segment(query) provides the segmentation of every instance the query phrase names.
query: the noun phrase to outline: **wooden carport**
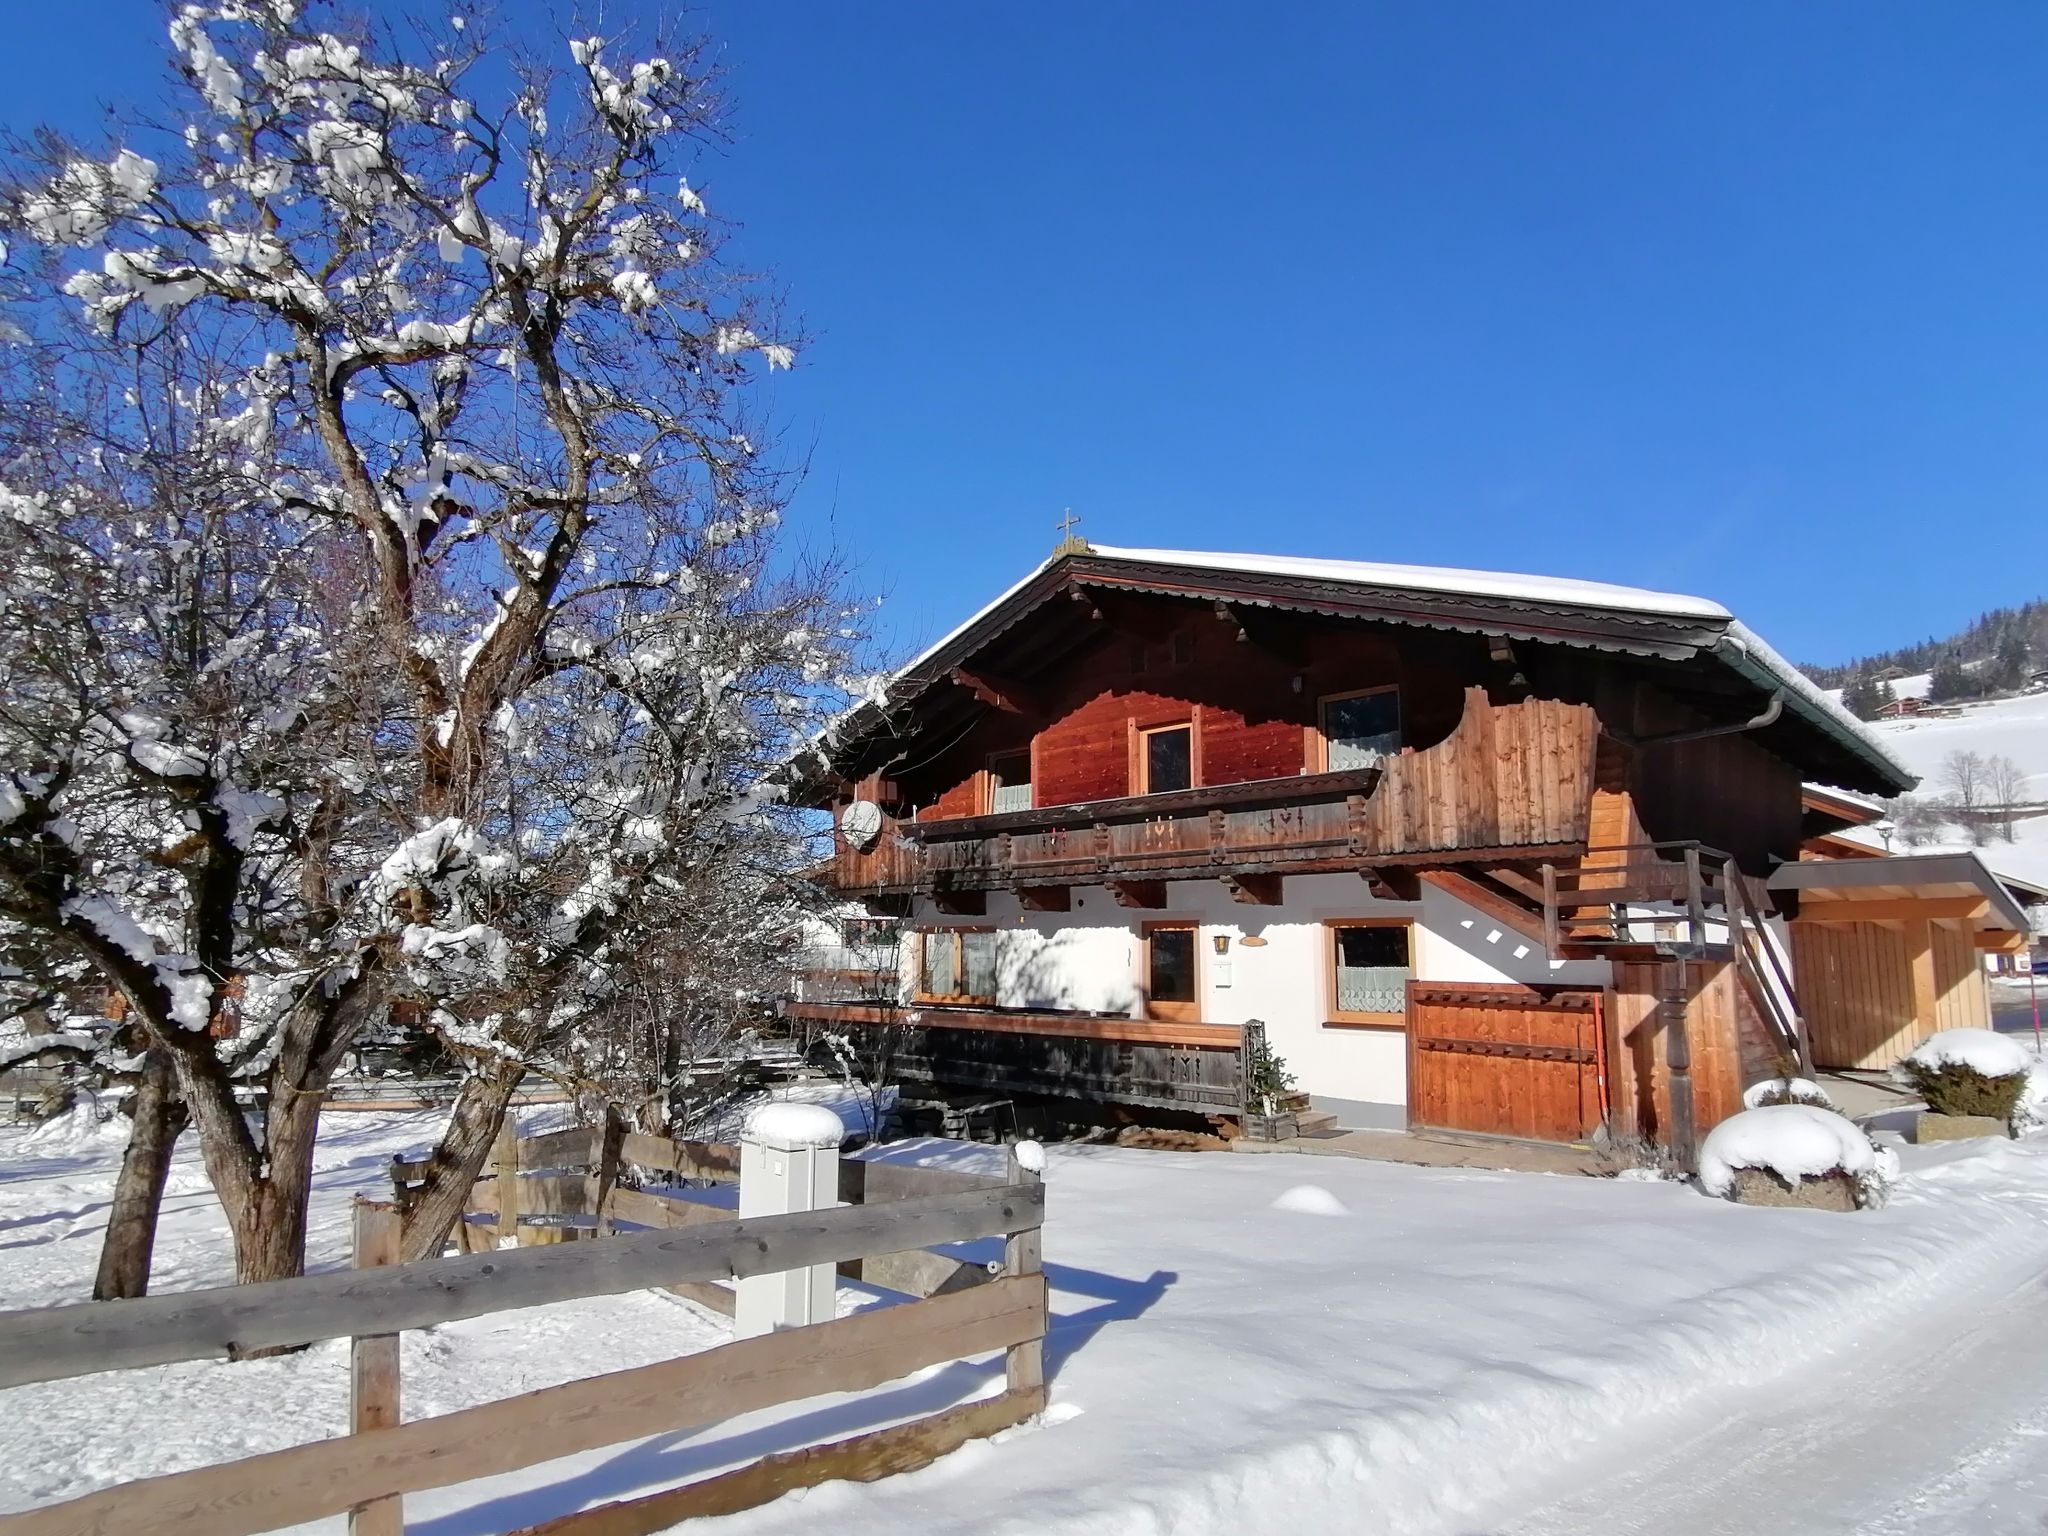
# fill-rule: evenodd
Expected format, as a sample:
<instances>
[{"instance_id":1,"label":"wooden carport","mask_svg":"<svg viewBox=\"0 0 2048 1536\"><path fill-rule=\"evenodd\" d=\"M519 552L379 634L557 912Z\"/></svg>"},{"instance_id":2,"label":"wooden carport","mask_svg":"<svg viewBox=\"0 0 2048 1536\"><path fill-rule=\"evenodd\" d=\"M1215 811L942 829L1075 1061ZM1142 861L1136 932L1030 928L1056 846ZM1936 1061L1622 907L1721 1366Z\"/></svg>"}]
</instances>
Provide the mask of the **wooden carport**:
<instances>
[{"instance_id":1,"label":"wooden carport","mask_svg":"<svg viewBox=\"0 0 2048 1536\"><path fill-rule=\"evenodd\" d=\"M1784 865L1768 880L1781 908L1788 910L1797 990L1816 1067L1872 1070L1891 1066L1938 1029L1990 1026L1989 994L1979 953L2023 948L2030 928L2025 912L1975 854L1966 852L1836 860L1815 859Z\"/></svg>"}]
</instances>

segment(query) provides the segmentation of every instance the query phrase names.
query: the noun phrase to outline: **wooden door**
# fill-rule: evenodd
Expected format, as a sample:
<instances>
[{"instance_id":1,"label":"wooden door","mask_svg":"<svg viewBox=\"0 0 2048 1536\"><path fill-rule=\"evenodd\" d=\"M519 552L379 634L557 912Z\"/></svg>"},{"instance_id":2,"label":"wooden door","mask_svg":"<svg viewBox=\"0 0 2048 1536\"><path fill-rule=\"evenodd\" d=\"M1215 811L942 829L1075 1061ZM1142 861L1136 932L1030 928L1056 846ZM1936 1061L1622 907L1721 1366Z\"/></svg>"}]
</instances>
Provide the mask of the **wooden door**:
<instances>
[{"instance_id":1,"label":"wooden door","mask_svg":"<svg viewBox=\"0 0 2048 1536\"><path fill-rule=\"evenodd\" d=\"M1577 1142L1591 1135L1602 1120L1602 994L1594 989L1534 988L1502 983L1442 984L1410 983L1408 1115L1410 1126L1559 1142Z\"/></svg>"},{"instance_id":2,"label":"wooden door","mask_svg":"<svg viewBox=\"0 0 2048 1536\"><path fill-rule=\"evenodd\" d=\"M1199 928L1194 922L1166 921L1145 924L1141 946L1142 984L1147 1018L1180 1022L1198 1022L1200 1015L1200 981Z\"/></svg>"}]
</instances>

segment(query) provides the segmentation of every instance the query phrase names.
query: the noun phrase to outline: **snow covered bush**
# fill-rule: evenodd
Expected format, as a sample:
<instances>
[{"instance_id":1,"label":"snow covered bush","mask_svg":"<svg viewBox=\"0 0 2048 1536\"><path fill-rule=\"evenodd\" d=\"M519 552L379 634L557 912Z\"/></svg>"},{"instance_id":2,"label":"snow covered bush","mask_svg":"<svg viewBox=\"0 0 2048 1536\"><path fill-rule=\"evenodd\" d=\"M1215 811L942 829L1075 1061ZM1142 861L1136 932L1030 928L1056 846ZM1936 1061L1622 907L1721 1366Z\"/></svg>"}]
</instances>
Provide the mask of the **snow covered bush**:
<instances>
[{"instance_id":1,"label":"snow covered bush","mask_svg":"<svg viewBox=\"0 0 2048 1536\"><path fill-rule=\"evenodd\" d=\"M1732 1197L1745 1170L1767 1175L1789 1190L1814 1180L1846 1184L1857 1206L1880 1205L1897 1171L1896 1153L1876 1146L1858 1125L1832 1110L1795 1102L1747 1109L1718 1124L1706 1137L1699 1154L1699 1182L1708 1195Z\"/></svg>"},{"instance_id":2,"label":"snow covered bush","mask_svg":"<svg viewBox=\"0 0 2048 1536\"><path fill-rule=\"evenodd\" d=\"M1953 1029L1932 1034L1892 1070L1895 1081L1919 1094L1931 1110L1942 1115L1987 1117L2012 1125L2027 1087L2032 1058L2019 1043L1987 1029Z\"/></svg>"},{"instance_id":3,"label":"snow covered bush","mask_svg":"<svg viewBox=\"0 0 2048 1536\"><path fill-rule=\"evenodd\" d=\"M625 55L620 38L499 47L443 7L357 26L323 3L217 0L177 8L169 28L177 104L95 147L44 134L15 153L0 192L0 919L8 942L83 963L124 1001L190 1112L247 1280L297 1273L321 1090L364 1031L405 1001L462 1057L467 1075L403 1240L408 1259L437 1249L519 1080L534 1070L659 1120L689 1067L759 1015L801 903L808 822L779 802L776 769L844 703L859 622L830 561L788 547L776 530L789 487L748 407L754 379L795 359L769 292L718 261L721 227L690 178L726 121L704 42ZM269 1108L251 1123L237 1098L254 1086Z\"/></svg>"},{"instance_id":4,"label":"snow covered bush","mask_svg":"<svg viewBox=\"0 0 2048 1536\"><path fill-rule=\"evenodd\" d=\"M1750 1086L1743 1094L1744 1107L1749 1109L1791 1103L1806 1104L1829 1111L1837 1111L1837 1107L1822 1087L1810 1079L1789 1076L1764 1080Z\"/></svg>"}]
</instances>

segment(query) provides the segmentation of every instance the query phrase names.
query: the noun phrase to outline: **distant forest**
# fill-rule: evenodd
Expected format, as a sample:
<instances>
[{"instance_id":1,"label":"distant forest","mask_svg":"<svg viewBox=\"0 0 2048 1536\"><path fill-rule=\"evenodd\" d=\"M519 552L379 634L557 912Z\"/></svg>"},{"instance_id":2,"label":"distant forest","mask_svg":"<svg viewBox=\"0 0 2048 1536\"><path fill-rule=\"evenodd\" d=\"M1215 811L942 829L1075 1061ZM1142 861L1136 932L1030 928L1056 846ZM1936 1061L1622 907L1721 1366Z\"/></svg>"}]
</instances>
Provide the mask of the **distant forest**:
<instances>
[{"instance_id":1,"label":"distant forest","mask_svg":"<svg viewBox=\"0 0 2048 1536\"><path fill-rule=\"evenodd\" d=\"M1803 669L1824 687L1843 688L1843 702L1860 715L1871 716L1892 695L1885 679L1890 675L1932 674L1928 697L1935 702L1984 697L2024 688L2033 672L2048 667L2048 598L2016 607L1989 610L1953 636L1928 640L1831 666L1808 666Z\"/></svg>"}]
</instances>

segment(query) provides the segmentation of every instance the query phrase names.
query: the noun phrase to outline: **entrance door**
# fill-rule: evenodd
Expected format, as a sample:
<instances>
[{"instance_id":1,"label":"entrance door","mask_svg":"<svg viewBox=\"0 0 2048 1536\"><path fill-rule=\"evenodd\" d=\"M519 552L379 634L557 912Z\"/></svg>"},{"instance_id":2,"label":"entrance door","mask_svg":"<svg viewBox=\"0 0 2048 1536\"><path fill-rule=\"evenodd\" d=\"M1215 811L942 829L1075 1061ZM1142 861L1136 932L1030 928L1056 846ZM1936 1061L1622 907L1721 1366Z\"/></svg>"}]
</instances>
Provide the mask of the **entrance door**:
<instances>
[{"instance_id":1,"label":"entrance door","mask_svg":"<svg viewBox=\"0 0 2048 1536\"><path fill-rule=\"evenodd\" d=\"M1454 985L1411 982L1409 993L1409 1126L1561 1142L1582 1141L1600 1125L1602 1116L1602 993L1589 989L1535 988L1496 983Z\"/></svg>"},{"instance_id":2,"label":"entrance door","mask_svg":"<svg viewBox=\"0 0 2048 1536\"><path fill-rule=\"evenodd\" d=\"M1189 1023L1199 1020L1198 930L1195 924L1160 922L1145 925L1142 944L1143 984L1149 1018Z\"/></svg>"}]
</instances>

